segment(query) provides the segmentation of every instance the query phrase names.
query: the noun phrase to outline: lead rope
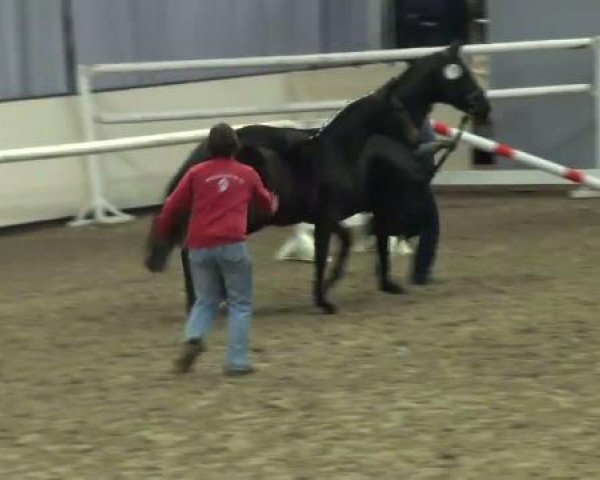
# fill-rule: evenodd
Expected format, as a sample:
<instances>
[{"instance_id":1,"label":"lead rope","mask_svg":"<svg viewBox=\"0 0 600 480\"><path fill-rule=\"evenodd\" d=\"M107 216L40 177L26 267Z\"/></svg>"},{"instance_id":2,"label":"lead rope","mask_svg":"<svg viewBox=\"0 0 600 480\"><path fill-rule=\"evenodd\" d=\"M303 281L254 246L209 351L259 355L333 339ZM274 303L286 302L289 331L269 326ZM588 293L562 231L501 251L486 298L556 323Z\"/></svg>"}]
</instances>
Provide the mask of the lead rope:
<instances>
[{"instance_id":1,"label":"lead rope","mask_svg":"<svg viewBox=\"0 0 600 480\"><path fill-rule=\"evenodd\" d=\"M450 154L454 152L461 138L466 127L467 122L471 119L469 115L463 115L459 124L458 129L459 131L455 138L451 141L442 157L433 168L430 178L433 178L448 158Z\"/></svg>"}]
</instances>

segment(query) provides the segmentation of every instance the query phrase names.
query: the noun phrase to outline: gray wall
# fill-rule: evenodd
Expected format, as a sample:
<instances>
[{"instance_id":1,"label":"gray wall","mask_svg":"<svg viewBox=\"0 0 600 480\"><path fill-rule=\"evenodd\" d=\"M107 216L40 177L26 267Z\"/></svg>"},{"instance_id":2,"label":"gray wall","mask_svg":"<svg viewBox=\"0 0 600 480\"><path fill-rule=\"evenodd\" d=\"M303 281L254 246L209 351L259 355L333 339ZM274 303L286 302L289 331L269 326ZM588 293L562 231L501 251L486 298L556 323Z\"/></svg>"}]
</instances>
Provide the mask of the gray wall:
<instances>
[{"instance_id":1,"label":"gray wall","mask_svg":"<svg viewBox=\"0 0 600 480\"><path fill-rule=\"evenodd\" d=\"M0 70L0 99L65 93L69 91L72 75L65 47L71 45L75 64L107 63L310 53L337 51L362 50L380 47L381 0L33 0L0 0L0 56L3 60ZM101 77L95 87L117 87L197 79L232 74L228 71L148 73ZM70 24L72 35L64 34Z\"/></svg>"},{"instance_id":2,"label":"gray wall","mask_svg":"<svg viewBox=\"0 0 600 480\"><path fill-rule=\"evenodd\" d=\"M368 11L371 3L359 0L152 0L72 0L78 64L126 62L296 54L337 51L364 50L372 46ZM106 87L208 78L239 73L256 73L258 69L225 70L227 71L167 72L100 77L97 86Z\"/></svg>"},{"instance_id":3,"label":"gray wall","mask_svg":"<svg viewBox=\"0 0 600 480\"><path fill-rule=\"evenodd\" d=\"M0 0L0 80L0 99L63 93L67 91L67 80L61 0Z\"/></svg>"},{"instance_id":4,"label":"gray wall","mask_svg":"<svg viewBox=\"0 0 600 480\"><path fill-rule=\"evenodd\" d=\"M179 0L175 1L153 0L73 0L73 9L78 63L84 64L231 57L319 52L320 46L319 23L320 9L320 0L305 0L298 2L287 0ZM99 78L97 86L116 86L207 77L224 73L215 71L210 75L185 72L150 73Z\"/></svg>"},{"instance_id":5,"label":"gray wall","mask_svg":"<svg viewBox=\"0 0 600 480\"><path fill-rule=\"evenodd\" d=\"M518 148L559 163L575 167L592 167L595 161L593 102L592 96L587 93L493 101L495 138ZM488 0L489 32L489 42L570 38L600 35L600 0ZM490 88L505 88L570 83L591 83L593 79L593 69L592 56L590 50L572 51L557 51L493 54L490 58Z\"/></svg>"}]
</instances>

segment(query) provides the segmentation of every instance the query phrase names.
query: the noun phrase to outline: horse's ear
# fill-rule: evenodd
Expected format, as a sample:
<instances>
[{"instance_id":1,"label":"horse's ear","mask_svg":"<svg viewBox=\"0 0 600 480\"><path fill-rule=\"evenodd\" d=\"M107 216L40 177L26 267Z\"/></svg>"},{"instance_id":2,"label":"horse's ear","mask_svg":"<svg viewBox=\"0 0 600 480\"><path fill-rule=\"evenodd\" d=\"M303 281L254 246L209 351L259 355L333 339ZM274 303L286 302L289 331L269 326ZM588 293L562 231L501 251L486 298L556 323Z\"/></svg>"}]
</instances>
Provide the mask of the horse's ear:
<instances>
[{"instance_id":1,"label":"horse's ear","mask_svg":"<svg viewBox=\"0 0 600 480\"><path fill-rule=\"evenodd\" d=\"M460 50L462 45L460 41L456 40L458 41L455 41L448 47L447 52L448 56L452 58L458 58L460 54Z\"/></svg>"}]
</instances>

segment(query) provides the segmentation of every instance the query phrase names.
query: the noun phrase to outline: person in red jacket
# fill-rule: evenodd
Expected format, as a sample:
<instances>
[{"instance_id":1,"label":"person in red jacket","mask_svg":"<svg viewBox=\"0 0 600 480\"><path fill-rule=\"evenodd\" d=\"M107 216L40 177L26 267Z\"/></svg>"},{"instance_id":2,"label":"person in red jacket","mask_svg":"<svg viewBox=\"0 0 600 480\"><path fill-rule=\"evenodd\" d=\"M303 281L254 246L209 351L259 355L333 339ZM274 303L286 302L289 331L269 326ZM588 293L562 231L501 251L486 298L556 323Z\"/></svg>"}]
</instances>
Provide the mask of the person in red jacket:
<instances>
[{"instance_id":1,"label":"person in red jacket","mask_svg":"<svg viewBox=\"0 0 600 480\"><path fill-rule=\"evenodd\" d=\"M222 286L225 286L228 309L228 339L226 355L225 373L231 375L249 374L254 371L248 356L248 336L252 314L252 272L250 255L246 243L247 215L249 202L256 201L264 210L274 214L278 205L278 197L266 189L256 171L251 167L237 161L234 156L239 147L239 141L234 130L228 124L220 123L210 130L207 142L207 149L211 158L190 168L174 190L168 197L154 225L153 235L159 239L169 239L181 216L190 216L185 244L189 251L190 270L197 299L189 315L185 329L185 339L181 355L175 360L175 371L183 374L191 368L196 359L205 349L204 339L211 327L221 299Z\"/></svg>"}]
</instances>

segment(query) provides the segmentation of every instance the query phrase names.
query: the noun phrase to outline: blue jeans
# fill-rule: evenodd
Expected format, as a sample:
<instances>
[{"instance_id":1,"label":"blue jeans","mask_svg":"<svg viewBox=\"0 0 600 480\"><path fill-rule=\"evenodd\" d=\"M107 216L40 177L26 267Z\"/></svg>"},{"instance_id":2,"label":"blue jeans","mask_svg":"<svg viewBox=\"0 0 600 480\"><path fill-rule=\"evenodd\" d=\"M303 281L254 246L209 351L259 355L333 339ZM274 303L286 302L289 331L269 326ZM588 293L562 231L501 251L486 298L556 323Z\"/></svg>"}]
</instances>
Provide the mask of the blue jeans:
<instances>
[{"instance_id":1,"label":"blue jeans","mask_svg":"<svg viewBox=\"0 0 600 480\"><path fill-rule=\"evenodd\" d=\"M189 251L189 264L196 297L185 328L185 340L204 338L211 328L221 300L224 286L226 291L226 299L228 307L228 339L226 355L226 368L234 370L249 367L248 350L248 337L252 314L252 269L250 255L245 241L227 245L203 249L194 249Z\"/></svg>"}]
</instances>

